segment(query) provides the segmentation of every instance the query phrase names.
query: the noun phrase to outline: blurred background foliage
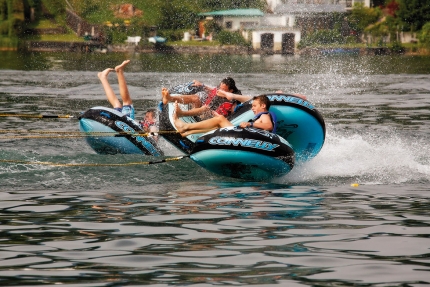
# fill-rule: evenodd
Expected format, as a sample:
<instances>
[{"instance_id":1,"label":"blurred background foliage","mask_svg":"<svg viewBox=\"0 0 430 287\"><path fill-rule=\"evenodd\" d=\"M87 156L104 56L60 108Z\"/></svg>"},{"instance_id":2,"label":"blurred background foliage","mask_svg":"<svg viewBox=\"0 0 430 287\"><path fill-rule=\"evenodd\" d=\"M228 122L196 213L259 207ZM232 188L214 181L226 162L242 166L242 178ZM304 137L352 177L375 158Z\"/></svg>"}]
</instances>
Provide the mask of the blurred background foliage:
<instances>
[{"instance_id":1,"label":"blurred background foliage","mask_svg":"<svg viewBox=\"0 0 430 287\"><path fill-rule=\"evenodd\" d=\"M67 27L65 21L66 8L72 10L86 21L92 24L105 26L105 33L112 43L121 43L129 35L149 36L153 27L157 27L157 33L171 41L180 41L187 30L192 34L197 30L199 18L198 14L202 12L242 8L257 8L267 13L267 3L263 0L148 0L126 0L140 13L126 20L117 13L119 7L126 2L119 0L0 0L0 46L15 45L19 39L25 37L28 29L51 27L61 27L73 34ZM380 0L381 5L374 7L365 7L361 4L355 5L349 14L333 14L335 24L333 29L321 29L304 34L300 46L353 43L360 42L360 35L367 34L376 37L385 37L389 35L391 39L395 39L399 32L416 32L420 43L424 46L429 46L430 0ZM206 31L214 33L214 39L223 44L248 45L239 33L225 31L214 22L210 21L205 24ZM345 22L348 27L345 30Z\"/></svg>"}]
</instances>

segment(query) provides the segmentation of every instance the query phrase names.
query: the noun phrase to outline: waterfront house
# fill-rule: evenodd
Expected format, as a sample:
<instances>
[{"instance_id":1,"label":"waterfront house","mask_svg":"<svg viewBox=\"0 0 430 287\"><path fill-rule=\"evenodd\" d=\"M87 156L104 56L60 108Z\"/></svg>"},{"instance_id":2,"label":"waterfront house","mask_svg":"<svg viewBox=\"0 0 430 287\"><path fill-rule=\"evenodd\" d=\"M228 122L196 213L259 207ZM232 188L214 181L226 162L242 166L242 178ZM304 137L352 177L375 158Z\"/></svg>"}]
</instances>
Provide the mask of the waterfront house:
<instances>
[{"instance_id":1,"label":"waterfront house","mask_svg":"<svg viewBox=\"0 0 430 287\"><path fill-rule=\"evenodd\" d=\"M331 16L334 13L346 13L352 8L355 3L361 3L368 7L382 5L384 0L266 0L268 5L268 10L266 14L257 9L238 9L219 11L215 11L198 14L209 20L214 20L223 28L230 31L240 31L245 39L249 40L252 44L254 51L265 53L271 53L294 54L298 44L303 36L318 29L333 29L334 24ZM199 29L201 37L204 32L202 21Z\"/></svg>"}]
</instances>

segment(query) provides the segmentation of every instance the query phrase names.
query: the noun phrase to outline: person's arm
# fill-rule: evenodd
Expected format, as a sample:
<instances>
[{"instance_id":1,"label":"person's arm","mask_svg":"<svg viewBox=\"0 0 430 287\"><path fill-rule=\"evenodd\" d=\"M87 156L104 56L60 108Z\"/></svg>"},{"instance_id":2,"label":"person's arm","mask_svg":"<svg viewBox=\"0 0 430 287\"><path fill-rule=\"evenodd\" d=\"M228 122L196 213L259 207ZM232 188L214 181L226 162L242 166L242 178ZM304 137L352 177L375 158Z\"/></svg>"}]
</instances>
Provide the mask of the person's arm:
<instances>
[{"instance_id":1,"label":"person's arm","mask_svg":"<svg viewBox=\"0 0 430 287\"><path fill-rule=\"evenodd\" d=\"M257 121L253 122L242 122L239 126L243 128L247 127L251 127L269 131L272 131L273 129L273 124L269 115L268 114L264 114L260 116L260 117Z\"/></svg>"},{"instance_id":2,"label":"person's arm","mask_svg":"<svg viewBox=\"0 0 430 287\"><path fill-rule=\"evenodd\" d=\"M215 88L206 85L199 81L195 80L192 82L194 82L193 86L197 86L198 87L200 86L207 91L210 91L214 89Z\"/></svg>"},{"instance_id":3,"label":"person's arm","mask_svg":"<svg viewBox=\"0 0 430 287\"><path fill-rule=\"evenodd\" d=\"M252 96L245 95L241 95L233 94L234 93L218 90L217 92L217 96L218 96L228 99L229 101L233 101L234 100L238 101L242 103L247 101L253 98L252 97Z\"/></svg>"}]
</instances>

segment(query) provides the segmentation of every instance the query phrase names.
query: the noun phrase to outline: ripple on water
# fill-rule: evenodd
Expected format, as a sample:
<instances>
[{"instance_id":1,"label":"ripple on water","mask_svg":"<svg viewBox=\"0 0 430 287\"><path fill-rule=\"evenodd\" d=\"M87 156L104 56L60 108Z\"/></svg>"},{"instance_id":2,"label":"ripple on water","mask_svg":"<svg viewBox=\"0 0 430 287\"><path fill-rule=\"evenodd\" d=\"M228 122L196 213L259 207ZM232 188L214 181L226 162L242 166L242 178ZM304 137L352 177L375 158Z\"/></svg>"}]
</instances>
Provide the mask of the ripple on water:
<instances>
[{"instance_id":1,"label":"ripple on water","mask_svg":"<svg viewBox=\"0 0 430 287\"><path fill-rule=\"evenodd\" d=\"M272 183L245 182L213 175L189 159L150 166L96 167L56 167L36 164L42 162L77 163L124 163L153 160L153 158L131 155L104 156L95 154L83 139L1 139L0 159L35 162L31 164L0 163L0 218L0 278L2 286L143 286L236 286L330 286L334 285L411 286L430 283L428 258L430 225L428 188L430 171L428 74L395 74L401 67L416 71L428 70L427 59L388 57L316 57L312 58L276 56L212 57L185 57L162 55L132 55L133 68L126 73L138 115L158 103L160 88L197 78L215 86L226 74L212 72L230 67L242 93L254 95L277 89L306 94L324 116L327 128L326 142L320 153L310 162L296 165L290 174ZM31 63L39 62L48 68L61 66L63 71L3 71L0 75L3 111L8 113L77 114L93 106L107 104L95 72L80 70L66 71L68 66L94 69L123 60L124 55L71 54L65 56L22 55ZM40 130L77 131L76 119L39 119L0 118L3 129L35 131ZM183 61L166 66L181 67L181 71L158 72L171 59ZM163 142L169 156L176 155L173 148ZM182 72L190 67L196 68L193 73Z\"/></svg>"}]
</instances>

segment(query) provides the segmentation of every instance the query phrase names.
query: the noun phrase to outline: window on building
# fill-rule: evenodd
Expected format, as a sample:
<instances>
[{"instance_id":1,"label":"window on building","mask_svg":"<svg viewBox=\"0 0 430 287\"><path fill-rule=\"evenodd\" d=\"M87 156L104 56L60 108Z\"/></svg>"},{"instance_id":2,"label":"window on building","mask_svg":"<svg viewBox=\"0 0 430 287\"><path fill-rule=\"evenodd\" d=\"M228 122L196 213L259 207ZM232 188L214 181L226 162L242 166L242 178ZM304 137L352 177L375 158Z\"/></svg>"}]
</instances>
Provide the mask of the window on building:
<instances>
[{"instance_id":1,"label":"window on building","mask_svg":"<svg viewBox=\"0 0 430 287\"><path fill-rule=\"evenodd\" d=\"M229 21L225 22L225 27L228 29L232 29L233 25L233 22L232 21Z\"/></svg>"},{"instance_id":2,"label":"window on building","mask_svg":"<svg viewBox=\"0 0 430 287\"><path fill-rule=\"evenodd\" d=\"M258 26L258 22L240 22L240 26L245 29L253 28L257 26Z\"/></svg>"}]
</instances>

